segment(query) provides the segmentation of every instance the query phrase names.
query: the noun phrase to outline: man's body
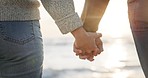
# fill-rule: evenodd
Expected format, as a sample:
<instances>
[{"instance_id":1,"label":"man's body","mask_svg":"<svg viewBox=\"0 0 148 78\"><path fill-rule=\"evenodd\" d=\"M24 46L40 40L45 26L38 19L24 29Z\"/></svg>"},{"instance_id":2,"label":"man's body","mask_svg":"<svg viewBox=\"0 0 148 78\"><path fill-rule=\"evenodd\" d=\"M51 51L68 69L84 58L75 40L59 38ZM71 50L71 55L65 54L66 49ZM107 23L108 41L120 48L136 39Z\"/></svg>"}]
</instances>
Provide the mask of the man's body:
<instances>
[{"instance_id":1,"label":"man's body","mask_svg":"<svg viewBox=\"0 0 148 78\"><path fill-rule=\"evenodd\" d=\"M41 78L42 76L42 71L43 53L43 49L42 38L40 30L40 26L39 21L40 17L38 7L39 9L40 3L36 0L0 0L0 78ZM55 21L55 22L63 34L67 34L67 33L71 32L74 37L77 44L80 48L82 50L90 54L93 52L95 54L101 53L100 52L95 43L95 39L101 36L100 35L100 34L95 33L91 33L91 35L84 30L82 26L83 26L83 24L77 13L75 11L74 7L73 0L40 0L43 5L48 12ZM88 59L90 61L94 58L89 56Z\"/></svg>"}]
</instances>

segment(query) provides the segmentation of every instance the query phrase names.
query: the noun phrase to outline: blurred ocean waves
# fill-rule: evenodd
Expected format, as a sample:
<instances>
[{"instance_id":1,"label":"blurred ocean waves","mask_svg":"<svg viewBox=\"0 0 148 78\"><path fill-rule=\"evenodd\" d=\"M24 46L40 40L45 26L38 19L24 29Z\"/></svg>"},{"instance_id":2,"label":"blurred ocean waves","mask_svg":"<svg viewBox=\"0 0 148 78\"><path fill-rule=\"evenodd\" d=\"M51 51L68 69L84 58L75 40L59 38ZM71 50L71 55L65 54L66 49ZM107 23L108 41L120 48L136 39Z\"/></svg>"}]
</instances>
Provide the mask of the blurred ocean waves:
<instances>
[{"instance_id":1,"label":"blurred ocean waves","mask_svg":"<svg viewBox=\"0 0 148 78\"><path fill-rule=\"evenodd\" d=\"M55 38L51 39L45 39L44 54L45 56L44 63L43 78L144 78L143 73L141 69L141 67L139 63L135 49L134 44L132 40L130 42L129 38L114 38L106 39L108 38L102 39L104 43L104 52L100 55L96 57L94 62L90 62L85 60L81 60L77 57L76 57L72 51L73 39L72 37L60 37L56 39Z\"/></svg>"}]
</instances>

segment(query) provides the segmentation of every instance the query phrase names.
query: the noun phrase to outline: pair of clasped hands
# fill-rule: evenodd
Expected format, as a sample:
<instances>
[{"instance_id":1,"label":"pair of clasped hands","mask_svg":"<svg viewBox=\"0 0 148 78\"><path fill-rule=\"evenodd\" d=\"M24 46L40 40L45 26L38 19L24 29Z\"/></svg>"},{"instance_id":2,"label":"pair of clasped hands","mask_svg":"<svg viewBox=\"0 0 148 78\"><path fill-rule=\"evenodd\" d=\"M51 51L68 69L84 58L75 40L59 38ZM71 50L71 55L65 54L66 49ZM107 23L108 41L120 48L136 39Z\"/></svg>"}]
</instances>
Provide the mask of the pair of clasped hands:
<instances>
[{"instance_id":1,"label":"pair of clasped hands","mask_svg":"<svg viewBox=\"0 0 148 78\"><path fill-rule=\"evenodd\" d=\"M78 55L80 59L86 60L86 59L90 61L93 61L95 56L99 55L103 50L103 45L101 39L99 38L103 36L102 35L101 33L91 32L86 32L84 28L82 27L79 28L71 32L73 35L75 39L75 41L73 46L73 50L75 53L77 57Z\"/></svg>"}]
</instances>

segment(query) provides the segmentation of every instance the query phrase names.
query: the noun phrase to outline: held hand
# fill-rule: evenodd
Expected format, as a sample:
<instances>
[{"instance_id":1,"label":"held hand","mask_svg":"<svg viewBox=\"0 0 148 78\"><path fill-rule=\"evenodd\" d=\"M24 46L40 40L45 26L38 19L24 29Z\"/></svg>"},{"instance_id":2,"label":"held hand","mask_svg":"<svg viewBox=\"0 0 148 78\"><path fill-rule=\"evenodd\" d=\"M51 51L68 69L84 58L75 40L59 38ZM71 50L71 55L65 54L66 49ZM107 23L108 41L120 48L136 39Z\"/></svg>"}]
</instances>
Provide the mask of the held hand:
<instances>
[{"instance_id":1,"label":"held hand","mask_svg":"<svg viewBox=\"0 0 148 78\"><path fill-rule=\"evenodd\" d=\"M100 35L96 33L89 33L84 30L82 26L81 28L79 28L73 31L72 33L75 38L75 42L79 48L80 49L81 49L84 54L84 52L87 53L91 53L93 50L94 53L98 52L98 49L95 43L95 39L99 37L100 37Z\"/></svg>"},{"instance_id":2,"label":"held hand","mask_svg":"<svg viewBox=\"0 0 148 78\"><path fill-rule=\"evenodd\" d=\"M103 47L102 42L100 38L102 35L101 33L96 34L99 36L96 38L95 39L95 45L97 45L98 50L97 51L93 51L90 53L85 53L87 52L84 53L78 46L76 42L75 42L73 46L74 46L73 49L77 56L79 56L80 59L86 59L90 61L91 61L95 60L93 59L95 55L96 56L102 52L103 51ZM93 35L97 33L94 33L88 32L88 34L92 36Z\"/></svg>"},{"instance_id":3,"label":"held hand","mask_svg":"<svg viewBox=\"0 0 148 78\"><path fill-rule=\"evenodd\" d=\"M103 42L102 41L99 37L95 39L96 44L100 51L103 52Z\"/></svg>"},{"instance_id":4,"label":"held hand","mask_svg":"<svg viewBox=\"0 0 148 78\"><path fill-rule=\"evenodd\" d=\"M85 60L86 59L90 61L93 61L94 59L94 55L93 57L92 53L86 53L88 54L81 52L83 51L79 49L76 43L74 43L73 47L73 51L77 54L75 55L80 57L78 58Z\"/></svg>"}]
</instances>

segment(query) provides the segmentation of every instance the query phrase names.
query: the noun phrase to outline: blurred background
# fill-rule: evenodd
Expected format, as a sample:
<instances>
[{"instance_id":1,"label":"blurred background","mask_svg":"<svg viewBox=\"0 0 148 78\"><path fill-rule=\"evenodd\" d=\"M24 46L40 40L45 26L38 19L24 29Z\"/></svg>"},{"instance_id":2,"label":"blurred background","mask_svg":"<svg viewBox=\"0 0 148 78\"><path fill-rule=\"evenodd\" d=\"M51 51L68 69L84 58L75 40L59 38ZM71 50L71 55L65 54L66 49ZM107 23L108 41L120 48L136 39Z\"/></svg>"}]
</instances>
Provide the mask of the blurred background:
<instances>
[{"instance_id":1,"label":"blurred background","mask_svg":"<svg viewBox=\"0 0 148 78\"><path fill-rule=\"evenodd\" d=\"M100 55L96 57L95 56L95 61L91 62L90 62L86 60L80 60L73 52L73 43L74 39L71 34L63 35L61 33L58 28L55 24L52 18L48 14L42 6L40 7L41 17L40 24L41 22L41 29L43 37L44 43L44 63L43 78L145 78L142 71L138 58L135 47L130 28L128 19L127 10L127 0L110 0L109 4L101 22L99 26L99 28L98 32L101 32L103 35L102 40L104 44L104 52ZM84 4L85 0L74 0L76 12L81 16L81 14Z\"/></svg>"}]
</instances>

